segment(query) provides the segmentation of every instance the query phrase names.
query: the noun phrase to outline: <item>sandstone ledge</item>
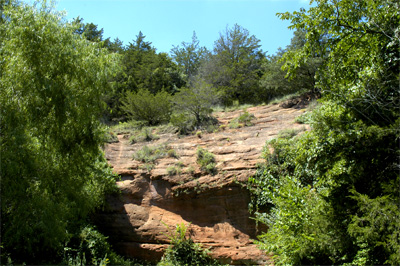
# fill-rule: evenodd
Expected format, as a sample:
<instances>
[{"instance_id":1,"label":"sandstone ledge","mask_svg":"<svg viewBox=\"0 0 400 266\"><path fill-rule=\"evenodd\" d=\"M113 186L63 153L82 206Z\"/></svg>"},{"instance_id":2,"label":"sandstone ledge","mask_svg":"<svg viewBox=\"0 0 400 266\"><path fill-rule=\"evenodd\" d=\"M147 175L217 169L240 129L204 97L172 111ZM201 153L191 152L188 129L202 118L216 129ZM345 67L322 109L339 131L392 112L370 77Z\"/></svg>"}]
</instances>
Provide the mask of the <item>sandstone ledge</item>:
<instances>
[{"instance_id":1,"label":"sandstone ledge","mask_svg":"<svg viewBox=\"0 0 400 266\"><path fill-rule=\"evenodd\" d=\"M294 118L305 110L290 108L282 108L277 105L248 108L247 111L255 115L254 126L235 129L227 129L213 134L202 133L202 137L190 136L180 138L172 134L160 135L160 139L145 144L150 145L166 143L177 152L179 158L163 158L156 161L155 168L150 171L144 170L141 163L133 160L132 156L135 151L142 147L144 143L130 144L124 135L118 135L119 142L107 145L105 150L107 159L121 178L118 184L122 194L108 197L108 209L96 215L96 221L100 229L108 235L113 245L124 255L155 262L159 260L168 244L167 228L174 229L176 224L184 223L189 226L188 232L194 241L209 249L214 257L225 263L236 265L249 264L271 264L270 257L256 247L252 239L256 239L257 229L254 220L249 218L248 205L250 198L248 191L241 185L255 172L257 162L263 161L260 157L265 141L277 135L280 130L290 128L300 128L305 126L294 123ZM195 155L198 147L203 147L216 155L218 174L210 175L201 171L197 165ZM241 111L216 114L221 124L228 124L230 120L240 115ZM167 168L179 164L181 172L173 176L168 175Z\"/></svg>"}]
</instances>

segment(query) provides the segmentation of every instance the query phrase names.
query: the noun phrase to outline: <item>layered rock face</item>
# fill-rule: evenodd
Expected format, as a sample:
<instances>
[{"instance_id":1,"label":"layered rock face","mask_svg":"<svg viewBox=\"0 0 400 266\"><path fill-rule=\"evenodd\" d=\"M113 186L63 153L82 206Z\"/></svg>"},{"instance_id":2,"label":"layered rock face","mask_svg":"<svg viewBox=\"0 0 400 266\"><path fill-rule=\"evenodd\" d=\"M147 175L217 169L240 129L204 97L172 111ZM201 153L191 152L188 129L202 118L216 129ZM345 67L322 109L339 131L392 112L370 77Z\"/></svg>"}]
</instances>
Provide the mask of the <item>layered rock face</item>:
<instances>
[{"instance_id":1,"label":"layered rock face","mask_svg":"<svg viewBox=\"0 0 400 266\"><path fill-rule=\"evenodd\" d=\"M224 263L235 264L268 264L271 260L265 253L259 250L253 242L260 228L256 228L256 222L250 218L248 207L250 195L243 185L255 171L257 162L262 161L260 157L265 141L277 135L280 130L291 128L301 128L305 130L304 126L294 123L294 118L305 111L293 108L284 108L275 105L247 108L248 112L255 115L252 126L234 129L226 128L210 134L202 132L201 134L179 138L176 134L159 134L160 138L152 142L130 144L126 135L118 135L119 142L108 145L105 150L107 159L121 178L118 184L122 194L109 196L107 209L95 216L99 228L109 236L110 240L119 252L128 256L154 262L159 261L169 242L168 236L174 230L176 225L183 223L188 226L190 237L197 243L201 243L204 248L209 248L213 257ZM133 154L145 145L153 146L163 144L175 151L176 156L159 158L151 168L146 169L141 162L133 160ZM214 176L206 173L196 164L196 151L199 146L215 154L217 172ZM241 114L241 111L216 113L216 116L222 125L226 125ZM177 171L172 173L168 168L177 167Z\"/></svg>"}]
</instances>

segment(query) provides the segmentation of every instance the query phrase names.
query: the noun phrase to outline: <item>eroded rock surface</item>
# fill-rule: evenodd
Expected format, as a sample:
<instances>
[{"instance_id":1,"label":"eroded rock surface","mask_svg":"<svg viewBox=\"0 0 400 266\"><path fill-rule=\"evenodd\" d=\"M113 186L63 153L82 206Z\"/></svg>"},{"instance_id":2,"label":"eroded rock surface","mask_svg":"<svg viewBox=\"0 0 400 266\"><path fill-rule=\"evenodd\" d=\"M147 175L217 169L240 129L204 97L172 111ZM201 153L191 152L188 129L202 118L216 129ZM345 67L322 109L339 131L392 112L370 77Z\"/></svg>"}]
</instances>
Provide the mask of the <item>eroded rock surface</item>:
<instances>
[{"instance_id":1,"label":"eroded rock surface","mask_svg":"<svg viewBox=\"0 0 400 266\"><path fill-rule=\"evenodd\" d=\"M165 134L155 141L144 143L130 144L126 135L118 135L119 142L110 144L105 148L106 156L113 168L121 177L118 186L122 193L116 196L110 196L108 209L97 215L97 222L100 228L109 235L111 241L119 251L129 256L155 262L160 259L169 242L167 228L174 229L177 224L183 223L189 226L188 232L194 241L211 250L212 256L224 263L235 264L269 264L270 258L256 247L252 240L256 237L257 229L254 220L249 218L248 205L250 198L249 194L241 185L256 171L256 165L260 158L265 141L275 137L281 130L291 128L304 128L306 126L294 123L294 119L305 110L281 107L277 105L248 108L248 112L254 114L253 126L234 129L227 127L219 132L210 134L202 132L201 136L194 135L180 138L175 134ZM133 153L145 145L155 145L166 142L170 149L174 149L179 158L166 157L157 160L151 172L143 168L143 163L133 160ZM196 162L196 149L202 147L215 154L218 173L212 176L202 172ZM223 126L244 112L240 111L220 112L215 115ZM167 167L179 165L180 174L168 175Z\"/></svg>"}]
</instances>

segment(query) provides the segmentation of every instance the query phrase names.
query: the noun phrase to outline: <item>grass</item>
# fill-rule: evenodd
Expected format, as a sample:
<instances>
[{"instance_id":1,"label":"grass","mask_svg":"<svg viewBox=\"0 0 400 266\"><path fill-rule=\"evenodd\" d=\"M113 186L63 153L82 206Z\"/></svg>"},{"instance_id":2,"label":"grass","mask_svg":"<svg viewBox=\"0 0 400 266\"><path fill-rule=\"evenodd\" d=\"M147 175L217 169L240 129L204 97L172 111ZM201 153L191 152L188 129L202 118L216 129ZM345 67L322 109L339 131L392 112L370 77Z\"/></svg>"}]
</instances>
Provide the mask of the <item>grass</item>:
<instances>
[{"instance_id":1,"label":"grass","mask_svg":"<svg viewBox=\"0 0 400 266\"><path fill-rule=\"evenodd\" d=\"M136 121L129 121L127 122L121 122L118 124L110 127L110 131L114 132L116 134L130 134L135 131L141 128L142 128L142 124Z\"/></svg>"},{"instance_id":2,"label":"grass","mask_svg":"<svg viewBox=\"0 0 400 266\"><path fill-rule=\"evenodd\" d=\"M178 167L174 166L170 166L168 167L167 168L167 172L169 176L179 175L181 173L181 169Z\"/></svg>"},{"instance_id":3,"label":"grass","mask_svg":"<svg viewBox=\"0 0 400 266\"><path fill-rule=\"evenodd\" d=\"M305 112L299 116L295 118L295 122L302 124L310 124L311 120L312 112L314 109L318 107L318 102L315 100L314 100L310 102Z\"/></svg>"},{"instance_id":4,"label":"grass","mask_svg":"<svg viewBox=\"0 0 400 266\"><path fill-rule=\"evenodd\" d=\"M170 123L166 124L160 125L154 128L155 129L155 133L160 134L166 134L170 133L173 134L177 132L177 128Z\"/></svg>"},{"instance_id":5,"label":"grass","mask_svg":"<svg viewBox=\"0 0 400 266\"><path fill-rule=\"evenodd\" d=\"M302 94L299 92L291 94L290 94L279 97L274 98L268 102L268 105L280 104L281 103L284 101L286 101L300 96Z\"/></svg>"},{"instance_id":6,"label":"grass","mask_svg":"<svg viewBox=\"0 0 400 266\"><path fill-rule=\"evenodd\" d=\"M238 110L245 109L256 106L258 106L259 105L250 104L239 104L239 101L234 101L234 103L230 106L219 106L213 107L213 111L216 112L229 112ZM262 104L258 104L260 105Z\"/></svg>"},{"instance_id":7,"label":"grass","mask_svg":"<svg viewBox=\"0 0 400 266\"><path fill-rule=\"evenodd\" d=\"M170 176L176 175L180 175L182 171L182 167L184 167L184 164L180 161L179 161L175 163L175 165L167 167L167 174Z\"/></svg>"},{"instance_id":8,"label":"grass","mask_svg":"<svg viewBox=\"0 0 400 266\"><path fill-rule=\"evenodd\" d=\"M186 170L187 173L191 175L193 175L195 171L195 169L191 164Z\"/></svg>"},{"instance_id":9,"label":"grass","mask_svg":"<svg viewBox=\"0 0 400 266\"><path fill-rule=\"evenodd\" d=\"M106 131L104 135L104 141L107 143L115 143L119 142L118 137L117 139L117 134L116 134L112 131Z\"/></svg>"},{"instance_id":10,"label":"grass","mask_svg":"<svg viewBox=\"0 0 400 266\"><path fill-rule=\"evenodd\" d=\"M298 135L301 132L305 131L307 129L304 127L300 127L302 128L292 129L285 129L279 132L278 135L279 138L284 138L289 139L293 137Z\"/></svg>"}]
</instances>

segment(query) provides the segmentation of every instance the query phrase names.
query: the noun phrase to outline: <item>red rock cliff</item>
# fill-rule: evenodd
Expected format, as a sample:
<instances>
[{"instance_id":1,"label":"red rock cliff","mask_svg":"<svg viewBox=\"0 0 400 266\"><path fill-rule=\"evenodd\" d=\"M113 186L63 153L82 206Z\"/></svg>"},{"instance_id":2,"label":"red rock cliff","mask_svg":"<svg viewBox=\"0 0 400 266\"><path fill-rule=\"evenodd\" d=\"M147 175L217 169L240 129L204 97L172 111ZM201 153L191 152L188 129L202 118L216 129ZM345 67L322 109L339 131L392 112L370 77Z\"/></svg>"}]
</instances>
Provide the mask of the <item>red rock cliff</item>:
<instances>
[{"instance_id":1,"label":"red rock cliff","mask_svg":"<svg viewBox=\"0 0 400 266\"><path fill-rule=\"evenodd\" d=\"M248 108L248 112L254 114L253 126L234 129L227 128L216 133L179 138L174 134L160 134L160 139L147 143L130 144L125 135L118 135L119 142L106 146L106 156L116 172L121 176L118 186L122 192L120 195L110 196L108 200L108 208L96 217L97 225L109 236L111 241L120 252L128 256L155 262L161 258L164 249L168 246L167 227L174 229L176 224L184 223L190 225L188 230L193 240L212 250L212 256L224 263L235 264L265 264L269 262L269 257L257 248L252 239L256 238L256 223L249 218L248 205L250 199L248 191L241 185L254 173L266 140L271 139L282 129L291 128L300 128L305 126L294 123L294 118L305 110L290 108L284 109L277 105ZM155 168L149 171L142 168L142 163L132 159L133 153L144 145L155 145L166 142L170 148L175 150L178 158L167 157L156 160ZM215 154L218 174L211 175L201 172L196 163L196 149L202 147ZM240 115L241 111L217 113L217 118L225 125L234 118ZM168 174L167 167L179 164L180 173Z\"/></svg>"}]
</instances>

